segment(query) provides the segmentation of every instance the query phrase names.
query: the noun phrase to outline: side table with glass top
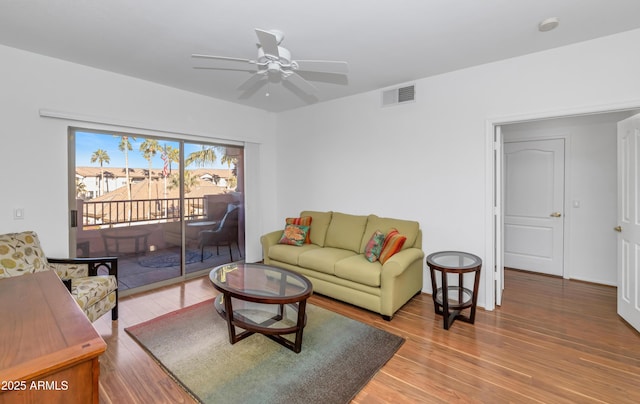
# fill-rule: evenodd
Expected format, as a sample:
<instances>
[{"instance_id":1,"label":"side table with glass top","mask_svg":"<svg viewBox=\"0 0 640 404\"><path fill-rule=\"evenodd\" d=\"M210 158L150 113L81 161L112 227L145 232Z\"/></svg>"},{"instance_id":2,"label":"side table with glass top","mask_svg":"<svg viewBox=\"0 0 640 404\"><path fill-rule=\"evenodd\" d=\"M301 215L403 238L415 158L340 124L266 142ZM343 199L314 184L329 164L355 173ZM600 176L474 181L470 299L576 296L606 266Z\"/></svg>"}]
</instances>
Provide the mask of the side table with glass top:
<instances>
[{"instance_id":1,"label":"side table with glass top","mask_svg":"<svg viewBox=\"0 0 640 404\"><path fill-rule=\"evenodd\" d=\"M444 329L448 330L455 319L472 324L475 322L475 317L482 260L477 255L458 251L443 251L430 254L426 259L428 265L430 269L435 313L443 316ZM466 288L464 282L466 274L473 275L473 285ZM457 284L449 285L448 274L458 274ZM460 312L465 309L471 309L467 317ZM438 284L437 273L440 273L440 287Z\"/></svg>"}]
</instances>

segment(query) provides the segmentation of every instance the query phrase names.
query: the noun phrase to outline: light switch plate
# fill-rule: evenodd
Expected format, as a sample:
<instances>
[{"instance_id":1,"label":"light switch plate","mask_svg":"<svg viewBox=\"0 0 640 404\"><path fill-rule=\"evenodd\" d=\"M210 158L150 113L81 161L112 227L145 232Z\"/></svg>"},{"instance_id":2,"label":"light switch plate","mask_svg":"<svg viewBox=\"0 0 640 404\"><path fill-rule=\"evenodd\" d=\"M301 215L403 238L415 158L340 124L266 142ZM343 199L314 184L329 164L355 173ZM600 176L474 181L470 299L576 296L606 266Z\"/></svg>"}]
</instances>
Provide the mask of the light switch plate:
<instances>
[{"instance_id":1,"label":"light switch plate","mask_svg":"<svg viewBox=\"0 0 640 404\"><path fill-rule=\"evenodd\" d=\"M22 208L15 208L14 211L14 220L20 220L24 219L24 209Z\"/></svg>"}]
</instances>

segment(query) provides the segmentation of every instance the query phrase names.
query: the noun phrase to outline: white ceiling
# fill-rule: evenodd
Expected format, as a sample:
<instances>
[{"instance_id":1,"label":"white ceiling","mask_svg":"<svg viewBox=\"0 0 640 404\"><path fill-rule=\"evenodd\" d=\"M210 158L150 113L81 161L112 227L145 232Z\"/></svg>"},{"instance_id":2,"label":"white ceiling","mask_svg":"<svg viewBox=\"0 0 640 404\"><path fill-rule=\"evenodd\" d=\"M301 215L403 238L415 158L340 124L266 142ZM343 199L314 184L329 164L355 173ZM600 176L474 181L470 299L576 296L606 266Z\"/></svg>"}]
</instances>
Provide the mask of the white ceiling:
<instances>
[{"instance_id":1,"label":"white ceiling","mask_svg":"<svg viewBox=\"0 0 640 404\"><path fill-rule=\"evenodd\" d=\"M159 0L0 0L0 44L118 73L274 112L404 83L445 72L549 49L633 29L640 28L640 0L375 0ZM269 84L269 98L264 87L246 98L236 87L249 78L249 72L193 69L205 62L189 57L193 52L251 59L256 59L256 36L253 28L282 30L286 36L282 45L291 51L293 59L322 59L348 61L350 73L341 81L326 75L305 75L320 91L315 100L277 84ZM549 17L558 17L561 25L553 31L540 33L536 24Z\"/></svg>"}]
</instances>

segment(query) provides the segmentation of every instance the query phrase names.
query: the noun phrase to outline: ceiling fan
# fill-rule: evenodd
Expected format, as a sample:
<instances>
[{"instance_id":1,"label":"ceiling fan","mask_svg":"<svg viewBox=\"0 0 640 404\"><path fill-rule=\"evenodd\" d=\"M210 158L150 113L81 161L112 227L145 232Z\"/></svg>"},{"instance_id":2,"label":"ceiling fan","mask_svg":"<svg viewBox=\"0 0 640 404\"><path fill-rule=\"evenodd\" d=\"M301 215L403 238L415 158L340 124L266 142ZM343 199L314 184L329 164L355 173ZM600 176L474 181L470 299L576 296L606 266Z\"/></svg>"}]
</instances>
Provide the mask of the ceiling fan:
<instances>
[{"instance_id":1,"label":"ceiling fan","mask_svg":"<svg viewBox=\"0 0 640 404\"><path fill-rule=\"evenodd\" d=\"M230 62L229 68L217 67L199 67L197 68L211 69L249 71L254 73L251 77L239 86L239 90L248 91L256 87L261 86L270 81L277 82L285 80L306 93L312 95L318 92L317 88L297 73L300 72L327 73L332 74L345 75L349 72L347 62L322 60L292 60L290 51L280 46L285 35L280 31L274 30L264 30L255 28L258 39L258 54L256 60L248 59L200 54L192 54L192 58L209 59ZM233 64L238 62L248 65L241 68L233 68Z\"/></svg>"}]
</instances>

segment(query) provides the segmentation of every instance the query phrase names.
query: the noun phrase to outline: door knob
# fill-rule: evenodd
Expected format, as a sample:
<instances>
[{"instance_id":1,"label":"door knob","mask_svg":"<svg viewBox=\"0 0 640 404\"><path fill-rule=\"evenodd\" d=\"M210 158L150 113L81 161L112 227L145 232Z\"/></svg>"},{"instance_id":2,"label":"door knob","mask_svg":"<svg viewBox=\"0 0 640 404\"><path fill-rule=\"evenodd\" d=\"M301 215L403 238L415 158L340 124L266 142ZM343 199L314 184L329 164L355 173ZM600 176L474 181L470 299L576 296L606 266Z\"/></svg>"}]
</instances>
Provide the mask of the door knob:
<instances>
[{"instance_id":1,"label":"door knob","mask_svg":"<svg viewBox=\"0 0 640 404\"><path fill-rule=\"evenodd\" d=\"M549 215L552 217L561 217L561 213L559 212L555 212Z\"/></svg>"},{"instance_id":2,"label":"door knob","mask_svg":"<svg viewBox=\"0 0 640 404\"><path fill-rule=\"evenodd\" d=\"M616 232L620 232L622 231L622 227L621 226L618 226L614 227L614 229Z\"/></svg>"}]
</instances>

